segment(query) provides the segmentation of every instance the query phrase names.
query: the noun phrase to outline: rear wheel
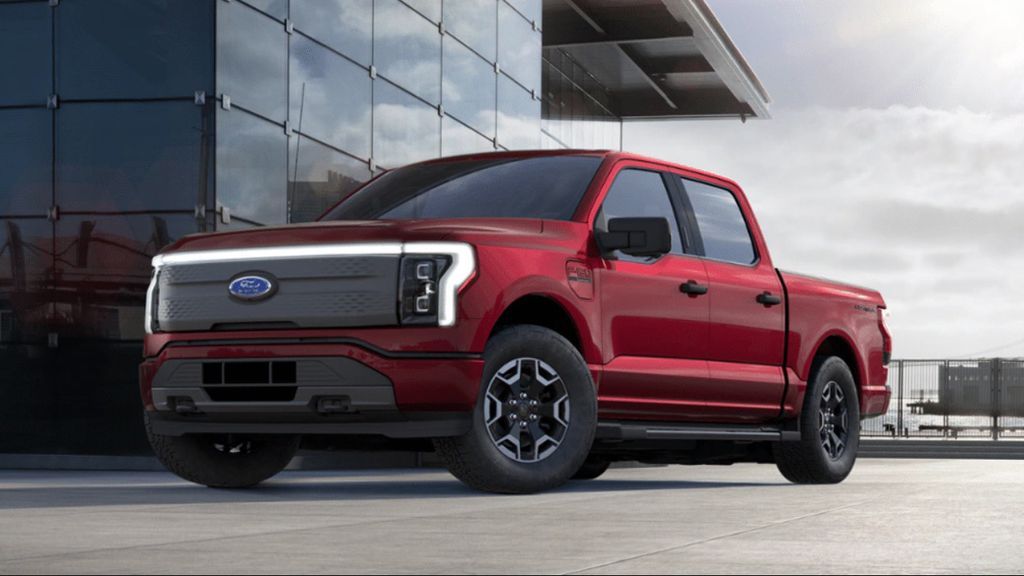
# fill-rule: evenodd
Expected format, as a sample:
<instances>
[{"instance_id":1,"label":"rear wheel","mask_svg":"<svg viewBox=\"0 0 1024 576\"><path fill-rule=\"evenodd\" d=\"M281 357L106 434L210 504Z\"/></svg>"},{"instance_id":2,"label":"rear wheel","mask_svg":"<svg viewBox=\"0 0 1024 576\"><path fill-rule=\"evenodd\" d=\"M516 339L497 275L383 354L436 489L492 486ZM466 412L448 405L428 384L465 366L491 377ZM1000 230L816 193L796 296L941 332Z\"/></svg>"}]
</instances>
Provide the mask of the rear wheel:
<instances>
[{"instance_id":1,"label":"rear wheel","mask_svg":"<svg viewBox=\"0 0 1024 576\"><path fill-rule=\"evenodd\" d=\"M254 486L284 470L299 448L300 436L200 435L170 436L159 435L152 432L149 414L145 414L145 422L150 443L157 457L167 469L185 480L215 488L246 488Z\"/></svg>"},{"instance_id":2,"label":"rear wheel","mask_svg":"<svg viewBox=\"0 0 1024 576\"><path fill-rule=\"evenodd\" d=\"M778 468L787 479L794 483L811 484L839 483L847 477L855 464L859 441L860 423L859 400L854 379L847 364L839 357L829 357L819 361L807 391L800 419L801 438L800 442L783 442L775 445L775 456Z\"/></svg>"},{"instance_id":3,"label":"rear wheel","mask_svg":"<svg viewBox=\"0 0 1024 576\"><path fill-rule=\"evenodd\" d=\"M596 400L594 387L587 365L577 350L557 332L537 326L523 325L504 329L490 341L485 351L485 367L481 390L470 431L462 437L435 439L436 451L454 475L466 484L479 490L502 493L532 493L561 485L580 469L589 453L596 428Z\"/></svg>"}]
</instances>

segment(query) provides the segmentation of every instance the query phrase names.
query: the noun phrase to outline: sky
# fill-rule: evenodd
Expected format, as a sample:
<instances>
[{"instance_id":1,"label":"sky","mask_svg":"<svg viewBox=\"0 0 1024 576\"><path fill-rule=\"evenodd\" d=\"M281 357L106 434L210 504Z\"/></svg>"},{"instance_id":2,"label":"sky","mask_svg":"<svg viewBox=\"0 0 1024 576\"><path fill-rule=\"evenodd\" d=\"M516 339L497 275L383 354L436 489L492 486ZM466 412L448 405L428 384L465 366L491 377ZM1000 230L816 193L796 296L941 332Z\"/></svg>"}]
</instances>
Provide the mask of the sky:
<instances>
[{"instance_id":1,"label":"sky","mask_svg":"<svg viewBox=\"0 0 1024 576\"><path fill-rule=\"evenodd\" d=\"M941 1L707 0L772 96L772 119L741 121L731 119L625 123L623 148L719 173L740 182L754 207L776 267L833 278L879 289L889 304L896 358L1024 357L1024 34L1024 2L1013 0Z\"/></svg>"}]
</instances>

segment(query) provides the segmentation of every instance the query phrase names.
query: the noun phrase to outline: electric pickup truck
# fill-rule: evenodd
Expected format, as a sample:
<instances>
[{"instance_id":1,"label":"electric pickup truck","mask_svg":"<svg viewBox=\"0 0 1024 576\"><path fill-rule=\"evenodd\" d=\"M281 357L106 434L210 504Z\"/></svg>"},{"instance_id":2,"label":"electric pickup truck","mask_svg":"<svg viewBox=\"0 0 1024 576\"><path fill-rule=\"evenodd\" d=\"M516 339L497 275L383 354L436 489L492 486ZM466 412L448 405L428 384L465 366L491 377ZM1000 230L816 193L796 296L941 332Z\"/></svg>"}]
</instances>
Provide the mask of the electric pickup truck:
<instances>
[{"instance_id":1,"label":"electric pickup truck","mask_svg":"<svg viewBox=\"0 0 1024 576\"><path fill-rule=\"evenodd\" d=\"M689 464L773 463L794 483L838 483L855 465L861 420L886 412L891 393L886 384L891 345L882 297L875 291L777 270L747 200L737 184L721 176L631 154L605 151L494 152L433 160L384 172L348 196L314 223L186 236L155 257L145 316L147 334L140 374L146 428L154 451L167 468L187 480L218 488L251 487L282 471L299 449L431 449L456 477L475 489L501 493L529 493L556 487L573 478L594 479L616 461Z\"/></svg>"}]
</instances>

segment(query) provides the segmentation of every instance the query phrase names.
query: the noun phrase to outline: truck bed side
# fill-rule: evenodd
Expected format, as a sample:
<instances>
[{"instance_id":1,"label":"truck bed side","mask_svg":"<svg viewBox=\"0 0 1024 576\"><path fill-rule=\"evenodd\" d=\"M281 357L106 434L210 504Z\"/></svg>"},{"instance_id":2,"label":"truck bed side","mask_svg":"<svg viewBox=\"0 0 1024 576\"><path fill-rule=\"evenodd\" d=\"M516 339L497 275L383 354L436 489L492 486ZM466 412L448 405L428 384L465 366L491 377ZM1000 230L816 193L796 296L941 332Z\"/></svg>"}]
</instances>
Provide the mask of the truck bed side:
<instances>
[{"instance_id":1,"label":"truck bed side","mask_svg":"<svg viewBox=\"0 0 1024 576\"><path fill-rule=\"evenodd\" d=\"M883 413L887 407L886 383L888 370L883 361L885 345L879 322L879 308L885 308L885 303L880 294L872 290L780 270L779 275L786 289L788 324L786 369L790 380L783 408L785 414L792 415L799 411L815 357L823 349L846 357L859 387L862 417Z\"/></svg>"}]
</instances>

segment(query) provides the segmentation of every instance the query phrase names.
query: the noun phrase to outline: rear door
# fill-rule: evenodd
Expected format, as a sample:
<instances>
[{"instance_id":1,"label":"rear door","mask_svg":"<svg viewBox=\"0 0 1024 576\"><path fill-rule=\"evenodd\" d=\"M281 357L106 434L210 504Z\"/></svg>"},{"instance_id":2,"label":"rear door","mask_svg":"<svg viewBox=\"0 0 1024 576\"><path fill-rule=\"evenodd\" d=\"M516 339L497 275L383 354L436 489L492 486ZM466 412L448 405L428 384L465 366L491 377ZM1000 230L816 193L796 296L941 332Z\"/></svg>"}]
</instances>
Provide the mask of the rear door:
<instances>
[{"instance_id":1,"label":"rear door","mask_svg":"<svg viewBox=\"0 0 1024 576\"><path fill-rule=\"evenodd\" d=\"M605 368L599 395L599 409L603 418L644 419L699 419L704 412L701 389L707 381L708 300L706 296L684 294L680 288L686 282L706 287L707 277L702 260L684 254L688 243L679 222L684 213L669 177L658 170L638 165L626 165L615 174L596 218L595 229L606 230L607 221L613 218L662 216L667 219L673 235L671 253L655 259L633 257L618 252L606 259L606 267L594 270L602 307L602 337L607 354L612 356Z\"/></svg>"},{"instance_id":2,"label":"rear door","mask_svg":"<svg viewBox=\"0 0 1024 576\"><path fill-rule=\"evenodd\" d=\"M695 240L694 252L703 256L709 284L709 317L707 354L709 379L703 393L708 415L724 421L756 421L777 417L785 388L783 365L785 329L785 298L781 282L768 257L759 253L740 196L728 188L695 178L677 175L676 182L681 188L689 222L700 234Z\"/></svg>"}]
</instances>

